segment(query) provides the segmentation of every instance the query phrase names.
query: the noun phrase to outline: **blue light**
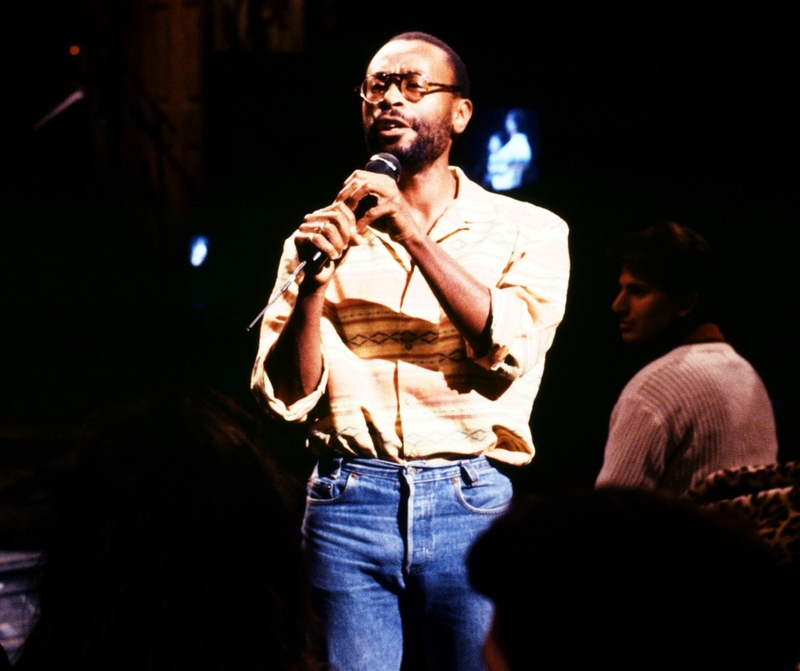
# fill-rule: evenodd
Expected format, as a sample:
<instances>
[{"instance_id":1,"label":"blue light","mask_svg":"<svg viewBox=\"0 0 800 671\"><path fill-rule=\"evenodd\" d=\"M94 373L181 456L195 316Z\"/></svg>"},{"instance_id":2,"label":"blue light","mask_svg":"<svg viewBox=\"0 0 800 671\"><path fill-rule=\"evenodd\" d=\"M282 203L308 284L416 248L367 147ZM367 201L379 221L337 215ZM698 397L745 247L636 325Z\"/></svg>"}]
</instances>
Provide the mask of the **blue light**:
<instances>
[{"instance_id":1,"label":"blue light","mask_svg":"<svg viewBox=\"0 0 800 671\"><path fill-rule=\"evenodd\" d=\"M191 239L190 248L190 262L193 267L198 267L205 262L208 252L208 239L204 236L196 236Z\"/></svg>"}]
</instances>

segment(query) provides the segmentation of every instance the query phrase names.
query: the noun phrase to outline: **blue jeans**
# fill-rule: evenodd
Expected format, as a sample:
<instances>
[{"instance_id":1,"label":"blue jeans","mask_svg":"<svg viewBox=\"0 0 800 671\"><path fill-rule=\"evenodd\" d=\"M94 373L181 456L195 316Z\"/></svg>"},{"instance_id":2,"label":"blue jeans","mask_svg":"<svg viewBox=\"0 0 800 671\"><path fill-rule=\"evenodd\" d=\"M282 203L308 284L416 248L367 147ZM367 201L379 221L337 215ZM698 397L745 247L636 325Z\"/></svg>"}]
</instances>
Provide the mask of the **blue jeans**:
<instances>
[{"instance_id":1,"label":"blue jeans","mask_svg":"<svg viewBox=\"0 0 800 671\"><path fill-rule=\"evenodd\" d=\"M322 458L309 481L303 537L308 558L313 605L324 626L327 660L338 671L398 671L401 663L404 632L414 627L432 671L484 671L480 648L490 625L492 610L490 602L470 589L465 563L467 552L478 535L507 508L512 495L510 480L496 470L486 458L480 457L433 468L417 461L403 465L367 459Z\"/></svg>"}]
</instances>

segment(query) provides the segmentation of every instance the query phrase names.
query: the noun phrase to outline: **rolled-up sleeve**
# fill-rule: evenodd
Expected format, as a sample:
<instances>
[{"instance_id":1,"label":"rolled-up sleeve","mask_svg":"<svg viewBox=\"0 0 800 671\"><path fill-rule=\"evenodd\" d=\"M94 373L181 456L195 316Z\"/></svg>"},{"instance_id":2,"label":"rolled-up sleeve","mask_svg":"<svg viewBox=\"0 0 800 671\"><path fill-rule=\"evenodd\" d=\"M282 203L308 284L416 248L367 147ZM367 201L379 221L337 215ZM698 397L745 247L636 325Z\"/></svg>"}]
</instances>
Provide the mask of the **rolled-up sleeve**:
<instances>
[{"instance_id":1,"label":"rolled-up sleeve","mask_svg":"<svg viewBox=\"0 0 800 671\"><path fill-rule=\"evenodd\" d=\"M260 352L253 369L251 380L251 388L261 406L272 416L288 422L300 423L306 421L309 415L319 402L326 390L328 378L328 368L325 355L323 350L323 372L319 383L312 393L287 406L275 394L273 385L266 371L265 365L268 354L262 357Z\"/></svg>"},{"instance_id":2,"label":"rolled-up sleeve","mask_svg":"<svg viewBox=\"0 0 800 671\"><path fill-rule=\"evenodd\" d=\"M261 325L258 352L251 375L250 387L259 405L270 415L288 422L304 422L323 396L327 387L329 368L324 348L322 352L323 368L320 382L311 394L296 401L288 406L276 396L273 384L266 371L266 362L294 306L299 286L295 280L266 312ZM296 253L293 239L289 238L285 243L280 264L280 272L270 298L275 297L280 289L287 281L297 265Z\"/></svg>"},{"instance_id":3,"label":"rolled-up sleeve","mask_svg":"<svg viewBox=\"0 0 800 671\"><path fill-rule=\"evenodd\" d=\"M513 254L499 283L491 289L491 346L487 355L477 358L468 346L468 354L478 365L513 380L527 373L539 364L552 344L556 330L564 315L570 267L568 247L568 229L565 222L550 212L534 206L520 203L511 214L517 218L517 240Z\"/></svg>"}]
</instances>

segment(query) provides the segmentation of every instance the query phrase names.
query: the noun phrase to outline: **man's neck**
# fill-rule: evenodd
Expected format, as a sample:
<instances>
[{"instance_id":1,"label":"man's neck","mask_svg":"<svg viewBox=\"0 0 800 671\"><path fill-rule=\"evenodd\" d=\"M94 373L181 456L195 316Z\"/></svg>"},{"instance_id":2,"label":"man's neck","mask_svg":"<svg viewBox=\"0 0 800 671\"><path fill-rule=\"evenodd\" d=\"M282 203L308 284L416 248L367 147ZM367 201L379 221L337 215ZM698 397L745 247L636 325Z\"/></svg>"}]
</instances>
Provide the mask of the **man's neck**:
<instances>
[{"instance_id":1,"label":"man's neck","mask_svg":"<svg viewBox=\"0 0 800 671\"><path fill-rule=\"evenodd\" d=\"M431 164L414 173L401 175L399 186L403 196L418 222L426 232L430 230L456 196L457 180L449 168L449 156L445 154Z\"/></svg>"}]
</instances>

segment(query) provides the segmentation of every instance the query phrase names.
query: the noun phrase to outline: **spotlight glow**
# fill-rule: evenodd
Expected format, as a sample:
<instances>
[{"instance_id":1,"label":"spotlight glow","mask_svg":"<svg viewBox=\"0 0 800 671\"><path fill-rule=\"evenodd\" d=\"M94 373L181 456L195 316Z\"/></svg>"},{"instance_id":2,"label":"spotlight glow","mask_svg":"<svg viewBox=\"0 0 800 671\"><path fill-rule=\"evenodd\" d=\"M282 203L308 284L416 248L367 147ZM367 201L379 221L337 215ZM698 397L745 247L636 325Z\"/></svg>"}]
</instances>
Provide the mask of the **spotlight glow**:
<instances>
[{"instance_id":1,"label":"spotlight glow","mask_svg":"<svg viewBox=\"0 0 800 671\"><path fill-rule=\"evenodd\" d=\"M196 236L191 239L190 246L190 262L193 267L198 267L204 263L207 257L209 244L206 236Z\"/></svg>"}]
</instances>

